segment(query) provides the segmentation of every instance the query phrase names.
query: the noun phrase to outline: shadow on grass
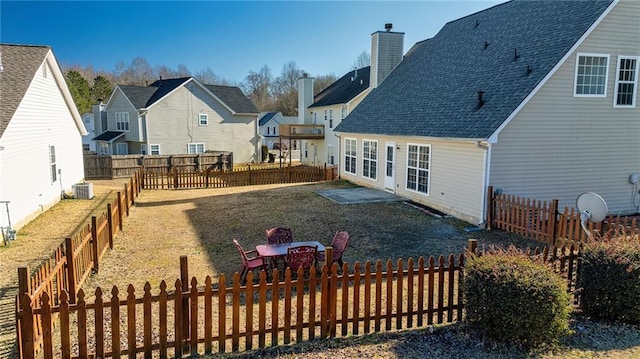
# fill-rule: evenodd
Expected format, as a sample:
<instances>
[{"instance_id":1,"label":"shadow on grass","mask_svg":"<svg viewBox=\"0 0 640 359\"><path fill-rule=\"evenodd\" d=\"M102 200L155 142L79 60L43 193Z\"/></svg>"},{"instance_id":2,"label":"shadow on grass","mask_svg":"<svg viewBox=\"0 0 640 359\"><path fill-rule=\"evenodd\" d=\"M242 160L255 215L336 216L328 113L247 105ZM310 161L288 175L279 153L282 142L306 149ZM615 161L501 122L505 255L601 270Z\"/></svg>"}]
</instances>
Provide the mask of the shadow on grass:
<instances>
[{"instance_id":1,"label":"shadow on grass","mask_svg":"<svg viewBox=\"0 0 640 359\"><path fill-rule=\"evenodd\" d=\"M636 327L601 323L578 317L572 323L573 334L564 338L559 347L543 349L529 352L505 345L497 345L490 342L485 342L469 334L463 324L457 323L436 327L432 334L425 329L411 330L387 333L380 333L358 336L319 340L286 346L282 346L237 353L224 354L215 356L221 358L309 358L322 357L347 358L356 357L367 358L371 357L386 358L396 357L401 358L510 358L577 358L601 356L620 358L635 354L640 351L640 329ZM633 354L627 351L633 349Z\"/></svg>"}]
</instances>

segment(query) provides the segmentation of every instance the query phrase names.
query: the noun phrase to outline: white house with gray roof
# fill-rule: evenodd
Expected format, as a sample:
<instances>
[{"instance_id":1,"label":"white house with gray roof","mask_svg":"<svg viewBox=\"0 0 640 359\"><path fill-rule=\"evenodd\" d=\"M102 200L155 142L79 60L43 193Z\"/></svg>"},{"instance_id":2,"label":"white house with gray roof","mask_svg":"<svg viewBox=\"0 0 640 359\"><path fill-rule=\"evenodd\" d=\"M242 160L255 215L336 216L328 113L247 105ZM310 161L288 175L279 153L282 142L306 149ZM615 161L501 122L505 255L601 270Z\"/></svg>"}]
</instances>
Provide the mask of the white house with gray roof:
<instances>
[{"instance_id":1,"label":"white house with gray roof","mask_svg":"<svg viewBox=\"0 0 640 359\"><path fill-rule=\"evenodd\" d=\"M87 133L51 47L42 46L0 44L0 201L9 201L9 212L12 228L19 228L61 199L64 192L70 191L73 184L81 181L84 176L82 152L82 136ZM9 221L4 202L0 208L0 226L7 227Z\"/></svg>"},{"instance_id":2,"label":"white house with gray roof","mask_svg":"<svg viewBox=\"0 0 640 359\"><path fill-rule=\"evenodd\" d=\"M117 85L106 105L94 106L94 117L101 120L96 122L96 132L101 134L95 137L98 154L108 155L143 154L160 155L202 153L210 150L233 152L234 162L249 162L258 160L259 138L257 120L260 112L238 87L211 85L206 85L191 77L172 79L161 79L148 86L133 86Z\"/></svg>"},{"instance_id":3,"label":"white house with gray roof","mask_svg":"<svg viewBox=\"0 0 640 359\"><path fill-rule=\"evenodd\" d=\"M349 71L315 96L307 96L313 89L313 77L304 77L299 80L299 109L300 123L324 126L324 138L304 140L302 144L301 161L306 164L315 165L333 165L340 166L340 141L334 132L336 128L349 113L358 106L371 90L381 84L402 60L404 41L404 33L392 31L392 23L386 23L384 31L377 31L371 34L371 65Z\"/></svg>"},{"instance_id":4,"label":"white house with gray roof","mask_svg":"<svg viewBox=\"0 0 640 359\"><path fill-rule=\"evenodd\" d=\"M632 0L546 1L513 0L447 23L433 38L414 44L397 67L335 130L340 137L343 163L340 168L340 177L362 185L387 190L478 225L484 225L488 185L509 194L544 200L559 199L560 206L574 206L576 197L584 191L595 191L604 197L612 214L632 214L640 211L640 189L634 174L640 173L640 109L638 105L638 76L640 61L640 2Z\"/></svg>"}]
</instances>

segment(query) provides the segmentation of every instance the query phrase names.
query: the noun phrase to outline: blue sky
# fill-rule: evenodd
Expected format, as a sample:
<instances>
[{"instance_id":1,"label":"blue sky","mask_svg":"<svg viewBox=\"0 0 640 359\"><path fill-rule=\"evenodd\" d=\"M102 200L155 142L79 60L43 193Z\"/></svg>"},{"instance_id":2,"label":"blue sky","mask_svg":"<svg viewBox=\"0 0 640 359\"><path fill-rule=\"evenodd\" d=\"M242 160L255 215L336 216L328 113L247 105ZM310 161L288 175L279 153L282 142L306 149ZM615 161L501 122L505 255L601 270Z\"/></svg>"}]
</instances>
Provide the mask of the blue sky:
<instances>
[{"instance_id":1,"label":"blue sky","mask_svg":"<svg viewBox=\"0 0 640 359\"><path fill-rule=\"evenodd\" d=\"M370 33L384 29L384 23L392 22L394 31L405 32L405 52L416 42L434 36L445 23L500 3L505 0L393 1L232 1L217 1L179 2L159 1L61 2L9 1L1 0L0 5L0 42L8 43L51 45L60 64L93 65L94 69L112 71L119 60L128 65L136 57L143 57L153 66L165 65L175 69L178 64L184 64L194 73L208 66L219 76L236 83L241 82L250 70L257 71L264 65L268 66L274 76L278 75L286 62L295 61L299 67L312 75L334 74L339 77L351 69L352 64L362 51L370 51Z\"/></svg>"}]
</instances>

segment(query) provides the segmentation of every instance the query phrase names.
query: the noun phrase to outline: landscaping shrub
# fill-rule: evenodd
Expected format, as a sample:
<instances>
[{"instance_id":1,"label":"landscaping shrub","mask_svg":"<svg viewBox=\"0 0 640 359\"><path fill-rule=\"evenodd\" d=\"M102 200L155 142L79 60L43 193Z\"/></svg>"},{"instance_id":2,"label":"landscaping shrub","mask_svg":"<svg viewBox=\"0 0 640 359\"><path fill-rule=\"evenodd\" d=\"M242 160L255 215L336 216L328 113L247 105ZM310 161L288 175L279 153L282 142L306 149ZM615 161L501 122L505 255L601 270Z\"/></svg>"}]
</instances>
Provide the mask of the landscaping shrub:
<instances>
[{"instance_id":1,"label":"landscaping shrub","mask_svg":"<svg viewBox=\"0 0 640 359\"><path fill-rule=\"evenodd\" d=\"M497 248L484 252L481 256L469 255L464 270L464 292L466 320L469 327L480 334L497 342L512 343L525 348L532 348L544 345L555 345L563 335L569 332L568 320L571 311L570 300L566 285L562 278L540 259L532 259L526 254L513 247L506 250Z\"/></svg>"},{"instance_id":2,"label":"landscaping shrub","mask_svg":"<svg viewBox=\"0 0 640 359\"><path fill-rule=\"evenodd\" d=\"M578 282L580 306L584 314L597 318L611 319L631 324L640 324L640 239L621 235L608 239L602 239L589 242L584 245L582 262L579 271Z\"/></svg>"}]
</instances>

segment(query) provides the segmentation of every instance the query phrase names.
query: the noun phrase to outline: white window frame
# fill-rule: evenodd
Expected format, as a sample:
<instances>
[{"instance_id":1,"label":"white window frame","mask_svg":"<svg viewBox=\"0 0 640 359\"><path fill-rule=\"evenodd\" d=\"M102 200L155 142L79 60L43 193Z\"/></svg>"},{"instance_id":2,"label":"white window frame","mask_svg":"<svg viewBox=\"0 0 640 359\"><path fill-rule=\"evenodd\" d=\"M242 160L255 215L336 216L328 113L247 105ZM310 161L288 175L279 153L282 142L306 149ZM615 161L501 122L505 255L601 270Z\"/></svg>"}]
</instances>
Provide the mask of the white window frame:
<instances>
[{"instance_id":1,"label":"white window frame","mask_svg":"<svg viewBox=\"0 0 640 359\"><path fill-rule=\"evenodd\" d=\"M333 113L332 109L329 109L329 128L333 129Z\"/></svg>"},{"instance_id":2,"label":"white window frame","mask_svg":"<svg viewBox=\"0 0 640 359\"><path fill-rule=\"evenodd\" d=\"M83 150L83 152L89 152L91 151L90 144L86 144L84 143L82 144Z\"/></svg>"},{"instance_id":3,"label":"white window frame","mask_svg":"<svg viewBox=\"0 0 640 359\"><path fill-rule=\"evenodd\" d=\"M55 183L57 181L58 177L57 167L56 160L55 145L50 145L48 146L49 154L49 158L50 176L51 184Z\"/></svg>"},{"instance_id":4,"label":"white window frame","mask_svg":"<svg viewBox=\"0 0 640 359\"><path fill-rule=\"evenodd\" d=\"M431 183L430 176L432 152L432 148L430 144L407 143L406 171L405 190L429 196L430 194L430 187ZM428 157L426 164L427 168L420 167L421 161L420 162L421 149L427 149ZM427 184L425 191L421 191L419 187L420 180L419 182L420 175L426 175ZM411 165L414 160L410 160L410 156L412 152L412 147L417 147L416 159L415 160L415 165ZM410 187L410 175L412 170L415 171L416 179L411 182L415 185Z\"/></svg>"},{"instance_id":5,"label":"white window frame","mask_svg":"<svg viewBox=\"0 0 640 359\"><path fill-rule=\"evenodd\" d=\"M574 97L607 97L608 73L610 62L610 55L608 54L581 53L580 53L579 52L576 56L575 72L574 79ZM586 57L599 58L606 58L606 65L604 71L604 76L603 93L593 94L578 93L578 84L580 64L580 57L588 58Z\"/></svg>"},{"instance_id":6,"label":"white window frame","mask_svg":"<svg viewBox=\"0 0 640 359\"><path fill-rule=\"evenodd\" d=\"M325 109L324 112L324 119L326 122L328 117L327 116L327 109Z\"/></svg>"},{"instance_id":7,"label":"white window frame","mask_svg":"<svg viewBox=\"0 0 640 359\"><path fill-rule=\"evenodd\" d=\"M204 153L205 151L205 144L203 143L188 143L187 146L187 153L189 154L193 154Z\"/></svg>"},{"instance_id":8,"label":"white window frame","mask_svg":"<svg viewBox=\"0 0 640 359\"><path fill-rule=\"evenodd\" d=\"M327 145L327 163L331 165L334 165L335 163L335 154L334 145Z\"/></svg>"},{"instance_id":9,"label":"white window frame","mask_svg":"<svg viewBox=\"0 0 640 359\"><path fill-rule=\"evenodd\" d=\"M198 125L201 126L208 126L208 114L202 113L201 112L198 116Z\"/></svg>"},{"instance_id":10,"label":"white window frame","mask_svg":"<svg viewBox=\"0 0 640 359\"><path fill-rule=\"evenodd\" d=\"M129 154L128 149L128 144L125 142L118 142L120 143L116 143L116 151L117 155L127 155ZM123 150L124 148L124 152Z\"/></svg>"},{"instance_id":11,"label":"white window frame","mask_svg":"<svg viewBox=\"0 0 640 359\"><path fill-rule=\"evenodd\" d=\"M147 145L145 144L141 144L140 147L140 151L142 155L146 155L148 154L147 151Z\"/></svg>"},{"instance_id":12,"label":"white window frame","mask_svg":"<svg viewBox=\"0 0 640 359\"><path fill-rule=\"evenodd\" d=\"M341 119L344 120L344 118L345 118L347 114L347 110L346 106L343 106L341 110Z\"/></svg>"},{"instance_id":13,"label":"white window frame","mask_svg":"<svg viewBox=\"0 0 640 359\"><path fill-rule=\"evenodd\" d=\"M616 78L614 90L613 107L626 108L636 108L636 102L638 83L638 73L640 69L640 56L635 56L619 55L618 58L616 70L615 74ZM634 76L633 80L620 80L620 65L622 60L635 60L635 67L636 68L632 69L634 72ZM630 104L619 104L618 102L619 84L633 84L632 103Z\"/></svg>"},{"instance_id":14,"label":"white window frame","mask_svg":"<svg viewBox=\"0 0 640 359\"><path fill-rule=\"evenodd\" d=\"M97 151L99 155L110 155L110 147L108 143L106 142L97 142L96 147L97 147Z\"/></svg>"},{"instance_id":15,"label":"white window frame","mask_svg":"<svg viewBox=\"0 0 640 359\"><path fill-rule=\"evenodd\" d=\"M130 127L129 114L128 112L115 112L115 116L116 128L117 131L128 132L130 131Z\"/></svg>"},{"instance_id":16,"label":"white window frame","mask_svg":"<svg viewBox=\"0 0 640 359\"><path fill-rule=\"evenodd\" d=\"M160 149L160 144L150 144L149 147L149 154L152 155L159 155L161 154Z\"/></svg>"},{"instance_id":17,"label":"white window frame","mask_svg":"<svg viewBox=\"0 0 640 359\"><path fill-rule=\"evenodd\" d=\"M377 180L378 160L378 141L376 140L363 139L362 144L362 177L367 178L373 180Z\"/></svg>"},{"instance_id":18,"label":"white window frame","mask_svg":"<svg viewBox=\"0 0 640 359\"><path fill-rule=\"evenodd\" d=\"M357 174L357 139L353 138L345 138L345 143L344 147L345 151L345 159L344 168L345 172L353 174Z\"/></svg>"}]
</instances>

